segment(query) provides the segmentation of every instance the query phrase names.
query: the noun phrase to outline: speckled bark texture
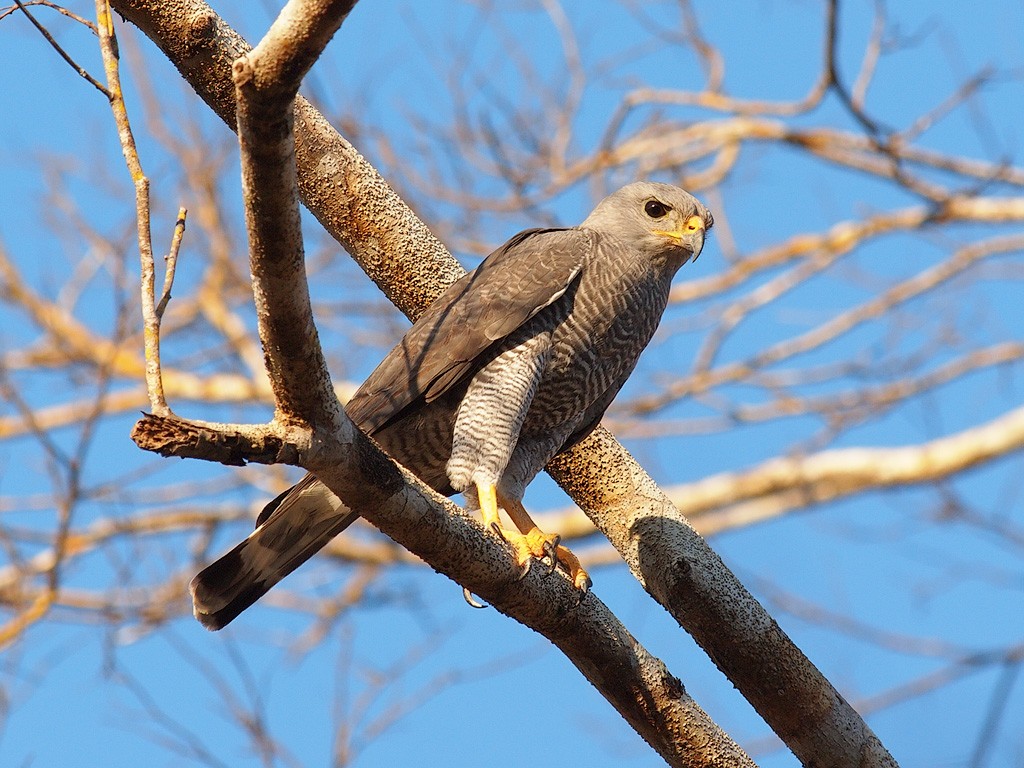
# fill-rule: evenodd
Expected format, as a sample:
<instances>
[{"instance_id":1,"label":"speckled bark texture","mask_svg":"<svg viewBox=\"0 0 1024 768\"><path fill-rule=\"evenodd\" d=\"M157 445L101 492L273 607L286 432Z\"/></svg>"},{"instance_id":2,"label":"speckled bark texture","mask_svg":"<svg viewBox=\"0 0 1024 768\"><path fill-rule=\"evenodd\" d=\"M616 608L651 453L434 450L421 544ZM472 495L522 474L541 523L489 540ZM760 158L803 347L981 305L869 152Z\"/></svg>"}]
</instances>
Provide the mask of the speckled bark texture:
<instances>
[{"instance_id":1,"label":"speckled bark texture","mask_svg":"<svg viewBox=\"0 0 1024 768\"><path fill-rule=\"evenodd\" d=\"M806 766L896 766L895 762L860 716L795 645L682 516L668 498L610 433L600 428L580 444L555 459L548 468L555 480L567 491L616 547L642 586L687 630Z\"/></svg>"}]
</instances>

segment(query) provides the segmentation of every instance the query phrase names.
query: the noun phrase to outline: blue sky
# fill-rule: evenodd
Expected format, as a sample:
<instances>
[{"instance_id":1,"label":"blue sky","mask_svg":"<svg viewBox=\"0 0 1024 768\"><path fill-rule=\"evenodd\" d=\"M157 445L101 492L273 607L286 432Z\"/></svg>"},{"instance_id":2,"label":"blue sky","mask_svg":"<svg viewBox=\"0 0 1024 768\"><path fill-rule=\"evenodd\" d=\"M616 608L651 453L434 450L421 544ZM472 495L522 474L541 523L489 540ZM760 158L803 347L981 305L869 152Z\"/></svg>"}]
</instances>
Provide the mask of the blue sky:
<instances>
[{"instance_id":1,"label":"blue sky","mask_svg":"<svg viewBox=\"0 0 1024 768\"><path fill-rule=\"evenodd\" d=\"M489 610L469 610L457 586L423 568L402 566L373 582L367 598L310 651L297 651L309 617L269 607L255 608L224 633L209 634L184 615L154 633L133 625L112 631L69 617L39 624L1 658L0 765L261 765L233 721L224 691L242 708L259 713L289 755L280 765L329 765L337 719L354 724L356 765L518 765L539 760L599 766L652 765L657 759L562 656L542 638ZM979 652L1019 644L1024 633L1024 581L1020 540L1022 501L1019 453L949 481L941 488L872 493L718 536L710 542L817 665L856 704L950 668L948 647ZM563 84L561 49L552 24L534 3L420 3L363 0L311 75L308 91L331 116L351 115L393 144L389 155L371 131L363 150L441 233L455 229L467 217L457 204L417 192L413 177L436 168L450 185L462 177L475 194L498 195L502 185L469 162L457 169L419 124L447 122L453 102L444 69L462 45L473 52L462 76L474 118L504 125L499 102L539 108L490 24L496 18L548 84ZM45 196L59 172L70 203L87 222L131 253L131 192L104 99L69 69L22 18L0 19L0 70L4 71L0 186L8 215L0 219L0 239L32 286L54 296L72 274L87 274L92 252L59 199ZM922 148L1019 165L1024 142L1024 10L1004 1L967 12L957 3L908 2L890 7L888 50L868 97L869 112L885 125L902 128L986 66L998 74L980 93L922 135ZM740 254L865 213L917 204L903 192L853 171L837 171L792 150L754 146L711 198L723 204L731 237ZM978 767L1024 765L1024 684L1012 680L1017 667L984 665L929 694L868 713L868 721L903 766L968 766L990 703L1007 683L1007 706ZM800 99L818 74L823 9L809 1L693 4L704 35L723 49L729 93L757 99ZM724 360L742 359L939 260L979 235L976 225L882 240L750 317L722 349ZM872 353L911 354L953 319L962 336L933 355L937 363L970 346L1020 338L1020 252L995 269L914 304L899 323L868 326L803 361L826 363ZM700 704L765 767L796 766L788 751L772 748L767 728L710 661L620 566L598 569L595 589L646 647L666 662ZM583 155L596 144L622 92L638 83L674 89L700 87L699 61L665 44L634 51L645 25L607 3L593 0L568 12L587 62L606 51L633 51L635 59L587 88L576 124L575 151ZM835 439L834 447L904 445L957 432L1020 404L1020 365L984 371L924 395ZM814 418L798 418L710 433L625 441L649 471L667 486L749 466L811 441L823 428ZM146 61L162 108L173 126L200 125L212 162L224 162L221 204L236 235L242 230L231 138L135 29L119 24L126 68ZM264 468L235 470L140 455L127 438L134 412L105 421L83 462L88 483L120 482L128 470L146 469L141 487L233 476L249 481ZM674 307L623 397L648 392L688 368L723 300ZM186 565L192 537L169 536L156 547L122 546L78 564L65 578L82 589L113 583L130 569L132 585L156 584ZM13 503L49 487L46 462L33 440L0 441L0 484L5 526L51 530L54 510ZM360 334L327 326L324 336L340 379L359 380L403 327L394 313L357 317L352 323L376 343L346 345ZM136 90L129 88L144 164L154 183L155 237L165 243L185 186L173 154L147 135ZM333 251L313 289L316 300L371 301L379 295L339 251ZM852 83L871 24L872 3L844 3L840 51L844 77ZM108 330L118 295L99 266L74 311L93 328ZM61 374L16 374L35 407L62 401L65 386L87 393L89 384ZM567 225L579 221L593 205L591 189L581 183L543 202L544 213ZM52 32L95 75L100 69L94 43L84 32L38 9ZM273 4L223 3L214 6L252 41L266 27ZM532 221L526 214L477 216L461 234L485 237L491 247ZM344 568L313 567L291 576L289 588L326 595L353 576ZM23 316L0 302L0 353L27 345L37 332ZM139 512L127 491L82 506L80 521ZM721 243L715 237L679 280L706 278L727 268ZM853 129L850 117L833 98L793 124ZM196 285L206 244L187 238L178 295ZM526 500L538 511L563 507L567 501L547 478L539 478ZM184 415L258 419L267 415L262 407L209 409L183 403ZM691 419L714 412L715 404L688 398L654 419ZM965 501L978 518L943 516L943 494ZM207 499L257 502L267 491L247 486ZM379 736L372 736L375 719L408 704L409 710ZM808 606L853 620L855 627L806 617ZM727 392L739 403L765 398L763 390L739 386ZM319 253L324 239L308 216L309 253ZM672 19L674 3L651 3L653 20ZM1020 196L1020 188L991 183L992 196ZM186 360L188 340L171 341L171 354ZM679 110L670 119L708 119L708 113ZM60 445L74 446L76 429L57 433ZM243 530L241 525L217 539L225 547ZM195 362L201 372L218 367L212 356ZM467 264L482 255L453 248ZM207 754L188 753L185 743L201 743ZM91 17L92 5L72 8Z\"/></svg>"}]
</instances>

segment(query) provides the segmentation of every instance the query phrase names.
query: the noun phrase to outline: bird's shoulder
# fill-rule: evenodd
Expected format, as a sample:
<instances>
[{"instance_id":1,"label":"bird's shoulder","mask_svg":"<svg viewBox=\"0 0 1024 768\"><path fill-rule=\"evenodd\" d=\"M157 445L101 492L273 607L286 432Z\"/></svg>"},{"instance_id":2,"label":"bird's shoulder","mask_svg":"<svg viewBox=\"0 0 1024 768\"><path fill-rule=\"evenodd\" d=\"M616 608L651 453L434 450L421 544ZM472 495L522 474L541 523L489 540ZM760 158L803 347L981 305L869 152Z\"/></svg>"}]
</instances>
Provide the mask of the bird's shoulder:
<instances>
[{"instance_id":1,"label":"bird's shoulder","mask_svg":"<svg viewBox=\"0 0 1024 768\"><path fill-rule=\"evenodd\" d=\"M449 287L422 315L353 396L345 410L363 430L373 435L416 402L431 402L474 373L480 355L564 295L580 275L595 244L595 232L577 228L537 228L518 233L484 259L479 266Z\"/></svg>"}]
</instances>

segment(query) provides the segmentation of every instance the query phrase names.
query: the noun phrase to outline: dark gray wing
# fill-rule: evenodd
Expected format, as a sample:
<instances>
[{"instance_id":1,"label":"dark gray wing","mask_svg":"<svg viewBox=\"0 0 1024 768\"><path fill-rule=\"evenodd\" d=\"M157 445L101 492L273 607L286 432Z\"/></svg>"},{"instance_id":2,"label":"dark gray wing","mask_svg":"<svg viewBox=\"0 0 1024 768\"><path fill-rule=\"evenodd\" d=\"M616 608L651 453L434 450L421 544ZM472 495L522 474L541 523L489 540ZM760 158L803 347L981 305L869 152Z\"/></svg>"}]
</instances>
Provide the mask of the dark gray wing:
<instances>
[{"instance_id":1,"label":"dark gray wing","mask_svg":"<svg viewBox=\"0 0 1024 768\"><path fill-rule=\"evenodd\" d=\"M478 368L478 358L491 346L520 327L542 309L560 298L579 277L587 253L594 247L592 234L588 230L574 229L533 229L520 232L485 259L481 265L448 288L424 313L348 402L346 413L371 436L418 402L430 402L451 389Z\"/></svg>"}]
</instances>

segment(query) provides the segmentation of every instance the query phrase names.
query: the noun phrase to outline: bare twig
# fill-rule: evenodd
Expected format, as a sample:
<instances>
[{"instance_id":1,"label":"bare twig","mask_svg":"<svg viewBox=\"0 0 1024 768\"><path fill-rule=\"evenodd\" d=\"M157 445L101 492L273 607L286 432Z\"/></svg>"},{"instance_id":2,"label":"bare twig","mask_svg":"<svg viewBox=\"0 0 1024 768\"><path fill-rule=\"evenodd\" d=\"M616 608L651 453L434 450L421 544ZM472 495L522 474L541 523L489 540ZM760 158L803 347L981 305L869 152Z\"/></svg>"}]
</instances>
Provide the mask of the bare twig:
<instances>
[{"instance_id":1,"label":"bare twig","mask_svg":"<svg viewBox=\"0 0 1024 768\"><path fill-rule=\"evenodd\" d=\"M155 271L150 220L149 180L144 174L129 120L120 81L118 49L108 0L96 0L97 28L108 86L105 92L110 102L125 160L135 188L137 235L142 271L141 303L143 314L146 381L152 410L155 414L166 415L170 413L164 393L160 362L159 333L161 311L157 311L155 300ZM164 289L165 296L169 298L178 248L184 228L184 211L179 214L171 252L174 256L168 258Z\"/></svg>"},{"instance_id":2,"label":"bare twig","mask_svg":"<svg viewBox=\"0 0 1024 768\"><path fill-rule=\"evenodd\" d=\"M84 79L105 95L108 99L112 99L112 95L108 88L98 81L86 70L75 62L70 56L28 9L27 5L34 3L27 4L20 0L13 0L17 6L61 57L67 63ZM66 14L87 25L96 33L97 29L90 23L72 14Z\"/></svg>"},{"instance_id":3,"label":"bare twig","mask_svg":"<svg viewBox=\"0 0 1024 768\"><path fill-rule=\"evenodd\" d=\"M158 322L162 319L170 300L176 268L178 255L184 235L187 211L180 207L170 247L167 257L165 258L166 264L161 297L154 309L154 314Z\"/></svg>"}]
</instances>

